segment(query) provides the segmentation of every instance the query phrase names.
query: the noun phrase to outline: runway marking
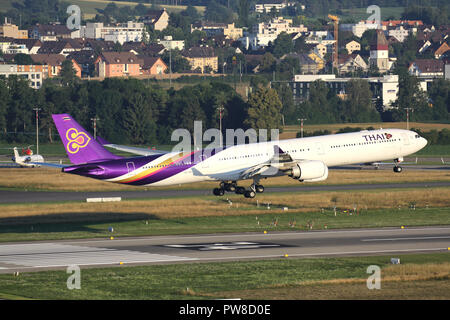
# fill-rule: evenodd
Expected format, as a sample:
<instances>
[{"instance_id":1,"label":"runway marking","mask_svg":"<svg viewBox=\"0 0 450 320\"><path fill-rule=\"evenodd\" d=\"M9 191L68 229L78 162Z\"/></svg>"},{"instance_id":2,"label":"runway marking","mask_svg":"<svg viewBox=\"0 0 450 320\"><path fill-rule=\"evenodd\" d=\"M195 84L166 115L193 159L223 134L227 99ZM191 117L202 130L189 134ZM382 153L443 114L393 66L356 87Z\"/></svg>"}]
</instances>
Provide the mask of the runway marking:
<instances>
[{"instance_id":1,"label":"runway marking","mask_svg":"<svg viewBox=\"0 0 450 320\"><path fill-rule=\"evenodd\" d=\"M128 250L88 247L63 244L56 244L49 243L45 244L22 244L0 245L0 263L38 268L45 267L62 267L74 264L82 266L93 265L118 264L119 262L128 263L170 262L196 260L191 258L176 256L156 254Z\"/></svg>"},{"instance_id":2,"label":"runway marking","mask_svg":"<svg viewBox=\"0 0 450 320\"><path fill-rule=\"evenodd\" d=\"M271 247L283 247L279 244L266 243L250 242L241 241L239 242L235 242L213 243L187 244L178 244L162 245L165 247L176 248L197 250L201 251L224 250L252 249L257 249Z\"/></svg>"},{"instance_id":3,"label":"runway marking","mask_svg":"<svg viewBox=\"0 0 450 320\"><path fill-rule=\"evenodd\" d=\"M412 240L426 240L445 239L450 239L450 236L431 236L429 237L412 237L394 238L390 238L370 239L363 239L360 241L366 242L385 241L393 241Z\"/></svg>"}]
</instances>

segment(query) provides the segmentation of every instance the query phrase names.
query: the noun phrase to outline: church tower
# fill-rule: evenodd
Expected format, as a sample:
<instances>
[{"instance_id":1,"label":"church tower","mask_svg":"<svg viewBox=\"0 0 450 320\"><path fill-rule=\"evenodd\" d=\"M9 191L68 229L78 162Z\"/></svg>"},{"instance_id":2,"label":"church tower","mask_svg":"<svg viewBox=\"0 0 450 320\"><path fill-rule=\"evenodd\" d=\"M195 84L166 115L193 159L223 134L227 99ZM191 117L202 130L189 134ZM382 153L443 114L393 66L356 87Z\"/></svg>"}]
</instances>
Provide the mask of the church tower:
<instances>
[{"instance_id":1,"label":"church tower","mask_svg":"<svg viewBox=\"0 0 450 320\"><path fill-rule=\"evenodd\" d=\"M375 40L371 43L370 48L370 54L369 63L371 67L376 66L381 73L386 73L389 69L389 59L388 42L385 36L383 31L377 28Z\"/></svg>"}]
</instances>

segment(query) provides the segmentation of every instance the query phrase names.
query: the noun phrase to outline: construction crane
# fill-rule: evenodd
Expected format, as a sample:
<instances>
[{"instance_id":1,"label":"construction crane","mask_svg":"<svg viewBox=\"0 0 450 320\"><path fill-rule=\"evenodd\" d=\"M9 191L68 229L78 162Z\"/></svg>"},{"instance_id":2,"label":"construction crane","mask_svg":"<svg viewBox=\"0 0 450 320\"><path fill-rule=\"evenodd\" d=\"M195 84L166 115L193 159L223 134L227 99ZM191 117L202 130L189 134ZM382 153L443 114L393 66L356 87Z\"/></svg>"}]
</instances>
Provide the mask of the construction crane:
<instances>
[{"instance_id":1,"label":"construction crane","mask_svg":"<svg viewBox=\"0 0 450 320\"><path fill-rule=\"evenodd\" d=\"M328 18L333 21L334 25L334 38L335 40L333 54L333 68L338 68L338 29L339 19L338 17L334 15L328 14Z\"/></svg>"}]
</instances>

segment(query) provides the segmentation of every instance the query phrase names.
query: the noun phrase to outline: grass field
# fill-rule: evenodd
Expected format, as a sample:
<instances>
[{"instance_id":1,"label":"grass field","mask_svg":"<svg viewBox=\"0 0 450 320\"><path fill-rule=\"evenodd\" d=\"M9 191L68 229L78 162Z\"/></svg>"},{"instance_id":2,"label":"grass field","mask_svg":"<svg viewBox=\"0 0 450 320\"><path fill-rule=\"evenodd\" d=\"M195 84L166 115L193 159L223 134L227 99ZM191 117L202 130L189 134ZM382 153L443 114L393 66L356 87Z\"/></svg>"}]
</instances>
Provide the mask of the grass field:
<instances>
[{"instance_id":1,"label":"grass field","mask_svg":"<svg viewBox=\"0 0 450 320\"><path fill-rule=\"evenodd\" d=\"M19 241L84 238L99 238L177 234L189 234L235 232L255 232L288 230L293 231L344 228L420 226L427 225L445 225L450 221L450 188L437 188L418 190L394 190L343 192L326 192L295 194L273 194L250 200L237 196L229 198L233 203L213 197L201 197L149 200L124 201L112 204L104 203L52 203L21 205L0 205L0 241ZM108 231L109 227L115 228L113 234Z\"/></svg>"},{"instance_id":2,"label":"grass field","mask_svg":"<svg viewBox=\"0 0 450 320\"><path fill-rule=\"evenodd\" d=\"M367 20L372 13L367 13L367 8L353 8L349 9L341 9L342 13L339 17L341 21L350 18L356 22L363 20ZM380 7L381 20L386 20L391 17L395 19L399 19L402 15L404 11L405 7Z\"/></svg>"},{"instance_id":3,"label":"grass field","mask_svg":"<svg viewBox=\"0 0 450 320\"><path fill-rule=\"evenodd\" d=\"M90 19L94 17L99 12L95 9L104 9L108 4L112 2L116 4L119 8L126 6L134 7L140 3L149 8L153 5L151 3L120 1L96 0L71 0L70 4L79 6L84 19ZM185 10L187 6L179 5L180 6L170 5L166 5L162 6L169 12L177 12ZM12 0L0 0L0 11L6 11L12 8ZM194 6L200 14L203 14L206 8L202 6ZM20 0L16 0L16 2L21 2Z\"/></svg>"},{"instance_id":4,"label":"grass field","mask_svg":"<svg viewBox=\"0 0 450 320\"><path fill-rule=\"evenodd\" d=\"M9 275L0 275L0 297L42 299L204 299L225 298L264 299L424 299L450 299L450 253L421 255L400 255L401 265L389 265L390 257L386 256L317 259L293 259L215 263L197 263L116 268L88 269L81 270L81 290L68 290L66 286L68 275L65 271L54 271L26 273L16 277ZM366 285L368 265L378 265L381 269L381 290L368 290Z\"/></svg>"}]
</instances>

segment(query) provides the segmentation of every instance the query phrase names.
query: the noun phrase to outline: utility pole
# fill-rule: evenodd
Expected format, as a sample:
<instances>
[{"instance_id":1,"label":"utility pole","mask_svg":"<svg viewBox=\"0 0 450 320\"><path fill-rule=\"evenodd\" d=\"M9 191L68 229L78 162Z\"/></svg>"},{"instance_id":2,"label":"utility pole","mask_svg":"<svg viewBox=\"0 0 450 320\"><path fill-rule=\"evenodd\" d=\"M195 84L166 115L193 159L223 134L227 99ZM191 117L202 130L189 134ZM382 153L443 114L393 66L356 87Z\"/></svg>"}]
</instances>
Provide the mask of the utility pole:
<instances>
[{"instance_id":1,"label":"utility pole","mask_svg":"<svg viewBox=\"0 0 450 320\"><path fill-rule=\"evenodd\" d=\"M222 125L222 120L224 108L221 104L221 106L217 107L217 109L219 112L219 123L220 139L220 148L224 147L223 146L223 142Z\"/></svg>"},{"instance_id":2,"label":"utility pole","mask_svg":"<svg viewBox=\"0 0 450 320\"><path fill-rule=\"evenodd\" d=\"M410 110L412 113L414 110L414 108L404 108L406 111L407 119L406 123L407 121L407 130L409 130L409 114Z\"/></svg>"},{"instance_id":3,"label":"utility pole","mask_svg":"<svg viewBox=\"0 0 450 320\"><path fill-rule=\"evenodd\" d=\"M33 108L36 114L36 154L39 154L39 131L38 116L38 112L42 109L40 108Z\"/></svg>"},{"instance_id":4,"label":"utility pole","mask_svg":"<svg viewBox=\"0 0 450 320\"><path fill-rule=\"evenodd\" d=\"M93 117L95 118L90 118L91 121L93 121L94 135L94 140L96 140L96 121L101 119L97 118L97 116Z\"/></svg>"},{"instance_id":5,"label":"utility pole","mask_svg":"<svg viewBox=\"0 0 450 320\"><path fill-rule=\"evenodd\" d=\"M172 86L171 82L172 78L172 72L171 63L172 65L171 58L171 48L172 44L171 43L169 50L169 83L171 88Z\"/></svg>"},{"instance_id":6,"label":"utility pole","mask_svg":"<svg viewBox=\"0 0 450 320\"><path fill-rule=\"evenodd\" d=\"M304 121L308 120L305 118L300 118L296 120L300 121L301 133L301 138L303 138L303 125Z\"/></svg>"}]
</instances>

